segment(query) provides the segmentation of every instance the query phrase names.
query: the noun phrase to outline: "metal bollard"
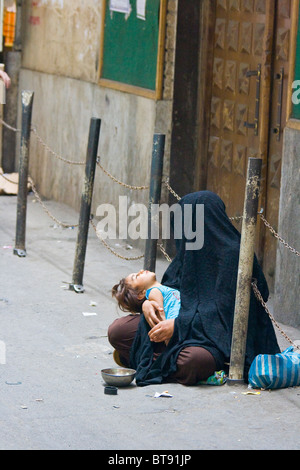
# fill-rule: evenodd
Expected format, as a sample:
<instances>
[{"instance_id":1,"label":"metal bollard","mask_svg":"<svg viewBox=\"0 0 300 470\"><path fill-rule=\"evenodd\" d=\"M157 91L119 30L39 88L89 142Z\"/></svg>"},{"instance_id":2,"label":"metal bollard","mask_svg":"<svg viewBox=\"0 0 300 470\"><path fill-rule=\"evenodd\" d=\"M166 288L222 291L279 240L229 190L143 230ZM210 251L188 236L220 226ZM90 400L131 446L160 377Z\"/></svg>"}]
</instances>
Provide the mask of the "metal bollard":
<instances>
[{"instance_id":1,"label":"metal bollard","mask_svg":"<svg viewBox=\"0 0 300 470\"><path fill-rule=\"evenodd\" d=\"M14 254L20 257L26 257L26 251L25 247L26 229L27 200L28 188L28 178L29 156L32 111L34 92L30 91L22 91L22 117L21 140L20 150L19 169L18 195L17 198L17 210L16 233L15 247L13 251Z\"/></svg>"},{"instance_id":2,"label":"metal bollard","mask_svg":"<svg viewBox=\"0 0 300 470\"><path fill-rule=\"evenodd\" d=\"M257 158L249 158L245 196L240 248L236 294L232 339L230 363L229 375L227 383L232 384L244 382L244 369L248 324L252 274L253 270L255 239L258 204L261 172L262 160Z\"/></svg>"},{"instance_id":3,"label":"metal bollard","mask_svg":"<svg viewBox=\"0 0 300 470\"><path fill-rule=\"evenodd\" d=\"M73 290L77 293L84 293L83 282L83 276L87 241L90 219L90 215L92 199L97 154L100 132L101 120L97 118L91 118L88 142L86 161L85 174L81 200L78 231L75 257L73 271L73 277L72 282L69 286L69 290Z\"/></svg>"},{"instance_id":4,"label":"metal bollard","mask_svg":"<svg viewBox=\"0 0 300 470\"><path fill-rule=\"evenodd\" d=\"M155 271L157 250L157 240L151 238L151 227L155 224L159 224L158 220L152 216L151 209L152 204L159 204L161 195L162 176L164 155L165 135L161 134L154 134L153 141L151 172L148 213L148 237L145 244L144 269L154 272Z\"/></svg>"}]
</instances>

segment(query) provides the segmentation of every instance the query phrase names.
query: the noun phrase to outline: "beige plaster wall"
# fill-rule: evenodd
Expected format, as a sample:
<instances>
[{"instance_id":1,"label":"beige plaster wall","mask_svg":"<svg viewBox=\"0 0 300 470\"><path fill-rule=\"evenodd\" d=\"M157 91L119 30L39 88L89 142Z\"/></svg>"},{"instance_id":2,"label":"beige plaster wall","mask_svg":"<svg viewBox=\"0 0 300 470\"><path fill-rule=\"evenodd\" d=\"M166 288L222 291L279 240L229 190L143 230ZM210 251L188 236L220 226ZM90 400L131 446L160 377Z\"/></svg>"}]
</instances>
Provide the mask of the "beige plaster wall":
<instances>
[{"instance_id":1,"label":"beige plaster wall","mask_svg":"<svg viewBox=\"0 0 300 470\"><path fill-rule=\"evenodd\" d=\"M90 119L96 117L101 119L101 127L98 153L101 158L101 165L120 180L132 185L144 185L149 183L151 159L156 107L152 100L101 88L88 82L22 69L20 77L20 89L34 90L34 98L32 122L42 140L57 154L68 160L80 162L85 160L86 156ZM43 197L59 200L79 210L81 192L84 170L84 166L70 165L55 157L41 144L32 132L30 151L30 173ZM148 192L128 190L115 183L97 167L94 192L94 204L105 202L117 204L119 195L126 195L137 202L147 201Z\"/></svg>"},{"instance_id":2,"label":"beige plaster wall","mask_svg":"<svg viewBox=\"0 0 300 470\"><path fill-rule=\"evenodd\" d=\"M31 69L95 82L97 78L100 45L102 1L96 0L52 0L25 0L22 7L23 27L22 49L23 55L23 67Z\"/></svg>"},{"instance_id":3,"label":"beige plaster wall","mask_svg":"<svg viewBox=\"0 0 300 470\"><path fill-rule=\"evenodd\" d=\"M101 0L24 0L22 8L22 65L20 73L19 94L24 90L34 90L34 98L32 122L43 141L56 153L64 158L75 161L85 161L90 119L96 117L102 119L98 153L105 168L121 181L133 185L149 185L150 179L153 133L166 134L164 177L169 176L169 160L171 133L177 6L177 0L169 0L167 12L167 29L166 33L163 99L158 101L102 87L98 83L99 54L102 22L101 17ZM84 170L83 166L68 165L54 156L43 147L32 132L30 150L30 173L41 196L67 204L79 211ZM148 204L149 191L136 191L127 189L113 182L97 167L95 180L92 210L95 214L97 206L102 203L113 203L117 209L120 195L128 195L130 204L137 202ZM18 114L18 127L21 127L21 100L19 95ZM163 187L162 200L167 197L167 190ZM17 144L17 162L19 141Z\"/></svg>"}]
</instances>

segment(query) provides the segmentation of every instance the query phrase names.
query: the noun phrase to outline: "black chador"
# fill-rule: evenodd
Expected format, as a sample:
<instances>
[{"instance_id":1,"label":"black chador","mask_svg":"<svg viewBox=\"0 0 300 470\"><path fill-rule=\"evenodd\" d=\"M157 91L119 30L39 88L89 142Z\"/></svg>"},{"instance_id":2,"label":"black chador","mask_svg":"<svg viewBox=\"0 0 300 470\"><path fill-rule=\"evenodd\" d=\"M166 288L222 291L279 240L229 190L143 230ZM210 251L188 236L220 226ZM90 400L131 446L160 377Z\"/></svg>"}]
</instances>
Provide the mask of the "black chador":
<instances>
[{"instance_id":1,"label":"black chador","mask_svg":"<svg viewBox=\"0 0 300 470\"><path fill-rule=\"evenodd\" d=\"M204 243L202 248L197 250L186 249L186 243L192 241L186 239L182 230L183 238L175 240L177 254L163 276L162 284L178 289L181 294L181 309L174 326L174 333L164 352L154 362L153 357L153 345L148 338L149 326L142 315L131 351L131 366L137 370L136 382L139 386L165 382L169 376L175 373L177 356L182 349L189 346L200 346L207 349L216 360L216 370L226 369L226 365L230 360L231 345L240 243L240 235L227 216L224 203L217 195L209 191L201 191L184 196L179 203L182 209L182 224L184 224L185 204L192 204L193 223L195 228L196 204L204 204ZM276 354L280 351L271 321L264 309L251 292L244 376L246 380L251 363L257 354ZM257 281L257 286L266 302L269 293L266 281L255 255L253 267L253 276Z\"/></svg>"}]
</instances>

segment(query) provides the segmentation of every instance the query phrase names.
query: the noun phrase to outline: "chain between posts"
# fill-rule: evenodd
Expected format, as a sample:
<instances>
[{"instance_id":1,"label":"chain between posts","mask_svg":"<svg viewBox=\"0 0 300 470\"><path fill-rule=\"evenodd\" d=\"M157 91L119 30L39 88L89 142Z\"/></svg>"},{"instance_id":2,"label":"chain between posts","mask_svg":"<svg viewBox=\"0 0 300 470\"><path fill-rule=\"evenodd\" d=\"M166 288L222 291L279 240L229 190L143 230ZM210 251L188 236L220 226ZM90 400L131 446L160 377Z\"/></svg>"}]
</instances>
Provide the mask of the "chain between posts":
<instances>
[{"instance_id":1,"label":"chain between posts","mask_svg":"<svg viewBox=\"0 0 300 470\"><path fill-rule=\"evenodd\" d=\"M277 239L287 248L293 253L297 255L295 256L300 256L300 252L296 250L296 249L292 247L281 237L279 235L270 224L264 217L260 212L259 214L263 222L268 229L269 227L269 229L276 239Z\"/></svg>"},{"instance_id":2,"label":"chain between posts","mask_svg":"<svg viewBox=\"0 0 300 470\"><path fill-rule=\"evenodd\" d=\"M256 285L256 279L251 284L256 297L261 303L271 320L276 327L289 343L290 343L296 348L300 350L300 346L296 345L281 328L272 315L263 299L261 294ZM31 185L33 191L38 201L42 206L50 218L60 225L66 228L74 228L79 226L77 225L72 225L64 223L60 221L54 216L50 212L43 203L35 187L31 178L29 176L28 180ZM119 254L111 248L105 240L101 237L93 220L91 218L90 222L95 231L97 237L106 248L113 254L119 258L130 261L142 259L144 255L133 257L126 257ZM162 244L159 244L159 247L167 260L167 261L171 262L171 259L165 250Z\"/></svg>"},{"instance_id":3,"label":"chain between posts","mask_svg":"<svg viewBox=\"0 0 300 470\"><path fill-rule=\"evenodd\" d=\"M300 252L296 250L296 249L292 247L279 235L271 225L265 218L262 213L263 212L258 212L258 214L267 228L269 229L276 239L280 242L293 253L297 255L298 256L300 256ZM181 200L181 197L173 190L169 184L168 179L164 181L164 182L170 192L177 200ZM232 221L237 221L241 220L244 216L236 216L228 218Z\"/></svg>"},{"instance_id":4,"label":"chain between posts","mask_svg":"<svg viewBox=\"0 0 300 470\"><path fill-rule=\"evenodd\" d=\"M75 165L85 165L85 162L82 161L78 162L67 159L66 159L51 149L43 140L39 135L35 127L32 127L31 130L35 135L40 144L44 147L46 151L50 153L56 158L64 162L65 163Z\"/></svg>"},{"instance_id":5,"label":"chain between posts","mask_svg":"<svg viewBox=\"0 0 300 470\"><path fill-rule=\"evenodd\" d=\"M98 238L101 242L110 252L116 256L121 259L128 260L138 260L143 258L144 256L145 255L141 255L134 257L126 257L119 254L111 248L107 242L103 239L99 233L95 224L92 218L91 217L90 222Z\"/></svg>"},{"instance_id":6,"label":"chain between posts","mask_svg":"<svg viewBox=\"0 0 300 470\"><path fill-rule=\"evenodd\" d=\"M86 163L84 162L78 162L66 159L51 149L44 141L39 135L35 126L31 126L31 130L35 135L40 144L50 153L56 158L68 164L79 165L83 165ZM10 130L17 133L17 132L21 132L21 129L18 129L10 125L0 118L0 123Z\"/></svg>"},{"instance_id":7,"label":"chain between posts","mask_svg":"<svg viewBox=\"0 0 300 470\"><path fill-rule=\"evenodd\" d=\"M31 186L33 192L37 200L43 208L49 217L59 225L65 228L73 228L78 227L78 224L67 224L58 220L48 209L44 204L42 201L42 200L36 189L32 179L29 176L28 180Z\"/></svg>"},{"instance_id":8,"label":"chain between posts","mask_svg":"<svg viewBox=\"0 0 300 470\"><path fill-rule=\"evenodd\" d=\"M257 281L253 280L251 283L252 288L256 297L260 302L264 308L271 320L273 322L276 327L285 338L288 342L290 342L293 346L294 347L300 350L300 346L294 343L282 329L276 321L269 310L257 286Z\"/></svg>"},{"instance_id":9,"label":"chain between posts","mask_svg":"<svg viewBox=\"0 0 300 470\"><path fill-rule=\"evenodd\" d=\"M294 343L281 328L270 312L257 286L256 279L251 282L252 288L257 299L264 308L269 317L276 327L289 343L294 347L300 350L300 346ZM28 181L36 198L49 217L64 228L73 228L78 227L78 224L67 224L59 220L47 209L38 193L34 184L32 178L28 177ZM51 149L43 140L39 135L35 127L31 127L31 130L35 135L40 144L50 153L58 159L68 164L79 165L84 165L86 162L76 162L64 158ZM275 230L260 212L258 214L267 228L269 229L276 239L297 256L300 256L300 252L288 244ZM100 235L92 219L91 218L90 222L97 236L103 245L113 254L121 259L128 260L137 260L142 259L144 255L133 257L126 257L119 254L110 247ZM108 172L100 163L100 157L98 157L96 163L103 172L115 182L124 187L134 190L145 190L149 189L149 186L136 186L127 184L120 181ZM167 179L163 181L163 182L171 194L179 201L181 198L172 188L169 184L169 180ZM13 132L20 132L21 130L10 125L0 118L0 123ZM168 262L172 261L161 243L158 245ZM244 216L237 216L228 218L234 222L241 220ZM7 181L14 184L18 184L16 181L12 181L3 174L0 175Z\"/></svg>"},{"instance_id":10,"label":"chain between posts","mask_svg":"<svg viewBox=\"0 0 300 470\"><path fill-rule=\"evenodd\" d=\"M51 149L43 140L39 135L35 127L32 125L31 130L35 135L37 139L44 148L50 153L58 159L68 164L81 165L86 163L82 161L78 162L72 161L61 156ZM98 156L96 163L103 172L115 182L120 185L129 189L136 190L145 190L149 189L149 185L141 186L130 185L119 180L107 171L100 163L100 157ZM300 257L300 252L291 246L281 237L264 217L260 211L258 214L267 228L269 229L276 239L280 242L293 253ZM44 208L49 214L51 218L61 225L69 227L75 227L78 225L68 225L61 222L57 220L54 216L50 215L49 211L43 204L40 197L36 191L36 188L34 187L33 193L34 191L38 200ZM171 194L179 201L181 198L174 190L169 184L169 180L167 177L163 182ZM3 119L0 119L0 123L9 129L15 132L20 132L20 129L15 128L6 123ZM233 221L237 221L241 220L243 216L236 216L234 217L229 217L229 219ZM167 254L163 249L162 245L159 245L161 250L165 254L166 259L171 260ZM3 174L0 175L8 182L18 184L10 180Z\"/></svg>"},{"instance_id":11,"label":"chain between posts","mask_svg":"<svg viewBox=\"0 0 300 470\"><path fill-rule=\"evenodd\" d=\"M115 182L120 185L129 189L136 190L145 190L149 189L149 186L136 186L127 184L123 182L122 182L108 172L100 163L100 157L98 156L96 162L100 169L109 177Z\"/></svg>"}]
</instances>

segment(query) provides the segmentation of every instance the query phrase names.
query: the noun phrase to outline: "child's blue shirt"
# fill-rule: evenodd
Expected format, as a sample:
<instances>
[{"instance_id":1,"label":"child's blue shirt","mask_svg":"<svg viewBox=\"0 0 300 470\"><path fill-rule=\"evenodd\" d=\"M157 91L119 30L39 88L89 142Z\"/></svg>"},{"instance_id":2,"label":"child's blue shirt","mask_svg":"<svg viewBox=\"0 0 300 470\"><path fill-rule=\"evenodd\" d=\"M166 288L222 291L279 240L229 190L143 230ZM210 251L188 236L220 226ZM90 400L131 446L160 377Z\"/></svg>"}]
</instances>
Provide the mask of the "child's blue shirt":
<instances>
[{"instance_id":1,"label":"child's blue shirt","mask_svg":"<svg viewBox=\"0 0 300 470\"><path fill-rule=\"evenodd\" d=\"M148 300L150 291L155 288L159 289L163 296L163 303L166 319L173 319L177 317L179 313L181 305L180 297L180 293L178 290L162 285L160 286L156 286L149 288L146 292L146 297Z\"/></svg>"}]
</instances>

